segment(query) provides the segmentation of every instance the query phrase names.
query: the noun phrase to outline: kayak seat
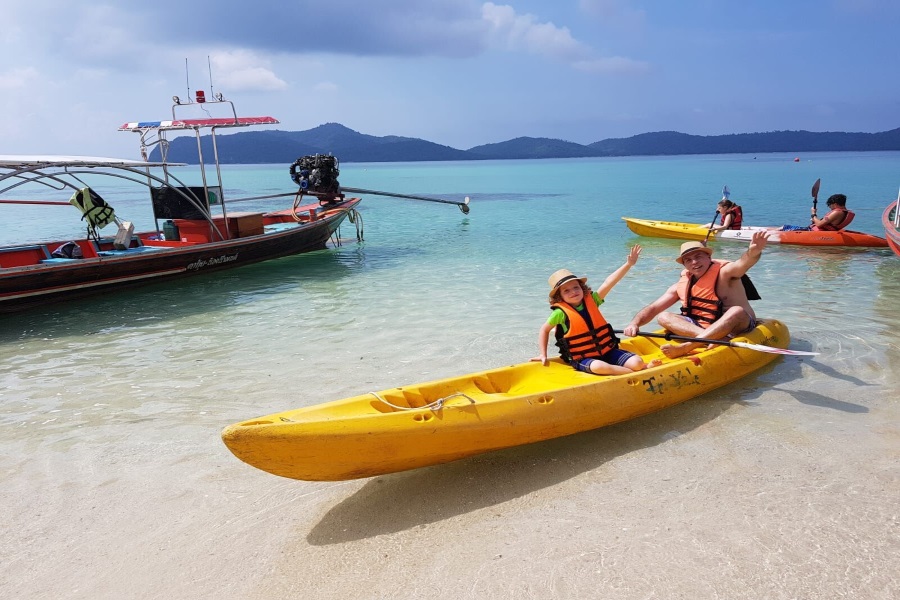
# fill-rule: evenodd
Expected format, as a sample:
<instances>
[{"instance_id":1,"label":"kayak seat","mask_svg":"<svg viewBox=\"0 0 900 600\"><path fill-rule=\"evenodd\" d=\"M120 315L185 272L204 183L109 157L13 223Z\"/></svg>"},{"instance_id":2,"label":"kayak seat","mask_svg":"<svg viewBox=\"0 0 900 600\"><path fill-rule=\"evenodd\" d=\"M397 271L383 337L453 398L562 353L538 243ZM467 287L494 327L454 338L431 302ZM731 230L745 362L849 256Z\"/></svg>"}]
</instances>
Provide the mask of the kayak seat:
<instances>
[{"instance_id":1,"label":"kayak seat","mask_svg":"<svg viewBox=\"0 0 900 600\"><path fill-rule=\"evenodd\" d=\"M422 408L429 404L429 403L422 394L417 391L407 390L403 390L404 403L411 408Z\"/></svg>"},{"instance_id":2,"label":"kayak seat","mask_svg":"<svg viewBox=\"0 0 900 600\"><path fill-rule=\"evenodd\" d=\"M476 388L485 393L491 394L508 393L510 386L508 380L502 381L498 377L487 374L473 378L472 381Z\"/></svg>"},{"instance_id":3,"label":"kayak seat","mask_svg":"<svg viewBox=\"0 0 900 600\"><path fill-rule=\"evenodd\" d=\"M389 413L424 407L429 403L424 398L420 393L401 389L387 393L379 395L372 393L376 400L371 403L372 407L379 412L385 413Z\"/></svg>"}]
</instances>

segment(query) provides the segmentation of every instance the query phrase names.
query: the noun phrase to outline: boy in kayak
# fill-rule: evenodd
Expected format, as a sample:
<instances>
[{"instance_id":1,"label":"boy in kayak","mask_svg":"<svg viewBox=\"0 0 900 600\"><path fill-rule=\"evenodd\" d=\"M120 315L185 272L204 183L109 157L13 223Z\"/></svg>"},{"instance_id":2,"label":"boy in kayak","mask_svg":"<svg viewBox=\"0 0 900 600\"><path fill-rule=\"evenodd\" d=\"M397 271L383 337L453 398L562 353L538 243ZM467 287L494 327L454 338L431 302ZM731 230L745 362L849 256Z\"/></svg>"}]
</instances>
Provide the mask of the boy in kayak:
<instances>
[{"instance_id":1,"label":"boy in kayak","mask_svg":"<svg viewBox=\"0 0 900 600\"><path fill-rule=\"evenodd\" d=\"M551 315L539 330L539 356L532 359L548 366L547 348L550 332L555 329L557 342L562 356L576 370L599 375L610 375L628 373L645 369L648 365L637 355L620 349L611 325L607 323L598 308L608 293L627 273L637 261L642 249L636 244L631 250L624 264L606 278L595 293L586 285L586 278L577 277L567 269L561 269L553 273L548 280L551 290L548 298L552 309ZM654 361L648 366L657 366L660 361Z\"/></svg>"},{"instance_id":2,"label":"boy in kayak","mask_svg":"<svg viewBox=\"0 0 900 600\"><path fill-rule=\"evenodd\" d=\"M748 290L743 280L748 270L757 263L768 240L769 231L757 231L752 236L748 250L735 262L715 261L711 258L713 250L699 241L682 243L680 255L674 260L685 267L680 279L655 301L641 309L623 331L626 336L635 336L641 326L646 324L656 317L660 326L679 336L721 339L750 331L756 327L756 316L749 303ZM660 348L668 358L681 357L706 344L695 342L687 342L678 344L666 344ZM682 304L681 314L663 312L680 300Z\"/></svg>"},{"instance_id":3,"label":"boy in kayak","mask_svg":"<svg viewBox=\"0 0 900 600\"><path fill-rule=\"evenodd\" d=\"M826 203L829 209L828 213L820 219L815 208L811 208L811 222L810 226L803 226L785 225L780 229L783 231L836 231L844 229L849 225L855 216L855 213L846 208L846 196L843 194L834 194L828 198Z\"/></svg>"}]
</instances>

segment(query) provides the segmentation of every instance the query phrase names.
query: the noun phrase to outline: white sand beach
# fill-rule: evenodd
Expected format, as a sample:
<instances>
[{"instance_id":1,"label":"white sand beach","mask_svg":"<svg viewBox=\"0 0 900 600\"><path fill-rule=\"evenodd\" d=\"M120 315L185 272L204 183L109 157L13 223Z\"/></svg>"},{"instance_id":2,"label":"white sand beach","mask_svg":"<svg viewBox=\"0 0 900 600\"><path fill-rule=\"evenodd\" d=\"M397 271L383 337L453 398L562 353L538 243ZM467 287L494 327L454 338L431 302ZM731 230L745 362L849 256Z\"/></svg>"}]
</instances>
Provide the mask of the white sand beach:
<instances>
[{"instance_id":1,"label":"white sand beach","mask_svg":"<svg viewBox=\"0 0 900 600\"><path fill-rule=\"evenodd\" d=\"M439 466L360 481L316 483L279 479L238 462L217 439L220 424L248 416L200 411L191 422L176 422L165 403L134 412L97 410L92 425L34 440L3 441L1 502L6 523L0 542L0 595L5 598L359 598L842 598L893 599L900 593L897 562L900 557L900 409L896 400L897 378L886 373L864 385L835 371L788 358L761 372L752 388L740 383L651 416L599 430Z\"/></svg>"}]
</instances>

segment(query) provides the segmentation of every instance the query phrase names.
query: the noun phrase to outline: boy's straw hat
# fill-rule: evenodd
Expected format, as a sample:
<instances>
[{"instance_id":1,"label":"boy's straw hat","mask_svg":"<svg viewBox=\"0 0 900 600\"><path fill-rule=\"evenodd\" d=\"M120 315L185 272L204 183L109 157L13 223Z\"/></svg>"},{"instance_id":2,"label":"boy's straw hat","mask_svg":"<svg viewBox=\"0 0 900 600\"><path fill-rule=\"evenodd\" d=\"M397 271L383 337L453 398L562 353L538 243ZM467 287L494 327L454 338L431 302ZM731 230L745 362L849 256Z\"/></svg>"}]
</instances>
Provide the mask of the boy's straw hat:
<instances>
[{"instance_id":1,"label":"boy's straw hat","mask_svg":"<svg viewBox=\"0 0 900 600\"><path fill-rule=\"evenodd\" d=\"M556 271L549 277L548 282L551 289L549 296L552 301L553 295L562 284L572 280L577 280L584 284L585 284L588 278L575 276L572 272L567 269L561 269Z\"/></svg>"}]
</instances>

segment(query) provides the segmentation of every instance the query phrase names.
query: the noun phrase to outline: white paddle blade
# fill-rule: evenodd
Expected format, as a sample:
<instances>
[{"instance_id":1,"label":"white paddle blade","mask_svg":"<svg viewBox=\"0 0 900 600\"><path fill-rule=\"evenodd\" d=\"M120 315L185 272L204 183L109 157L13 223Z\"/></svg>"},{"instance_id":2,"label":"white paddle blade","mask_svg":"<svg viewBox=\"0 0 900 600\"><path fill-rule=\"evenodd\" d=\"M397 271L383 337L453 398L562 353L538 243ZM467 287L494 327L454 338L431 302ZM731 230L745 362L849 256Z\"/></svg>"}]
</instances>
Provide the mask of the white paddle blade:
<instances>
[{"instance_id":1,"label":"white paddle blade","mask_svg":"<svg viewBox=\"0 0 900 600\"><path fill-rule=\"evenodd\" d=\"M763 345L741 342L732 341L730 345L757 351L778 354L800 356L816 356L820 353L777 348Z\"/></svg>"}]
</instances>

